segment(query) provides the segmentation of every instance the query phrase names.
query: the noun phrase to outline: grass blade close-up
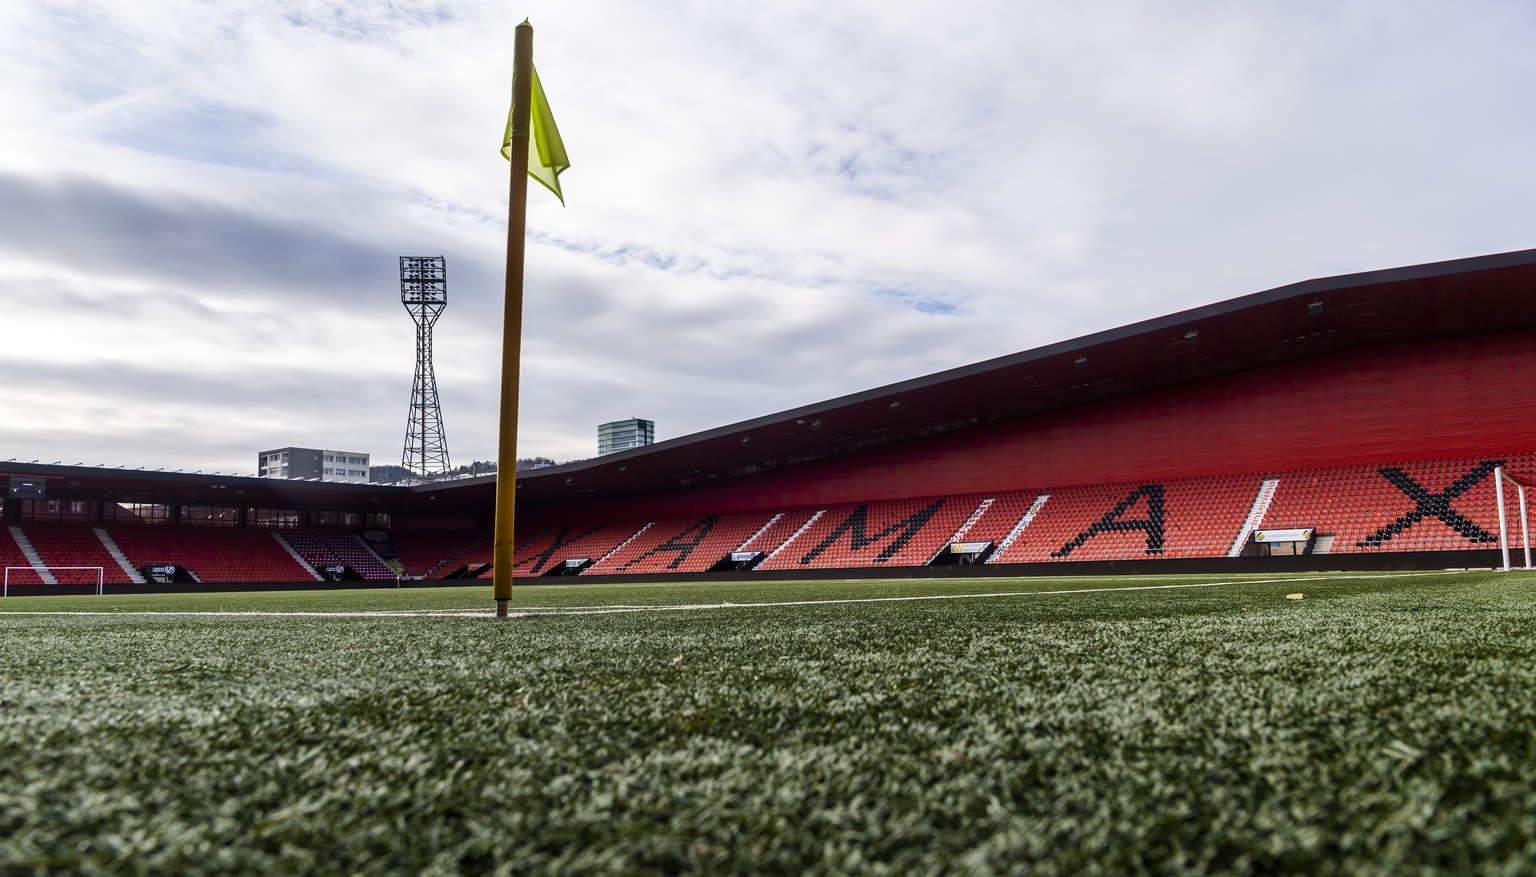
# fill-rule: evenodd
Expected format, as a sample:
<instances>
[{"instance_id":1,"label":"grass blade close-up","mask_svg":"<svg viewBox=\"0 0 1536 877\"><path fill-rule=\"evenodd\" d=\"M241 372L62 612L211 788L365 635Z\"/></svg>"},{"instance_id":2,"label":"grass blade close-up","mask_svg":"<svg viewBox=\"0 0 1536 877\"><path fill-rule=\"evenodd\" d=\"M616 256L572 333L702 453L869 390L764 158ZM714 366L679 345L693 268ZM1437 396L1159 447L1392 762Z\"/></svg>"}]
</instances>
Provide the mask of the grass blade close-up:
<instances>
[{"instance_id":1,"label":"grass blade close-up","mask_svg":"<svg viewBox=\"0 0 1536 877\"><path fill-rule=\"evenodd\" d=\"M486 589L8 598L0 612L0 871L7 873L1078 873L1525 873L1536 858L1536 648L1536 579L1526 573L1452 572L1431 574L544 586L517 588L510 620L492 619Z\"/></svg>"}]
</instances>

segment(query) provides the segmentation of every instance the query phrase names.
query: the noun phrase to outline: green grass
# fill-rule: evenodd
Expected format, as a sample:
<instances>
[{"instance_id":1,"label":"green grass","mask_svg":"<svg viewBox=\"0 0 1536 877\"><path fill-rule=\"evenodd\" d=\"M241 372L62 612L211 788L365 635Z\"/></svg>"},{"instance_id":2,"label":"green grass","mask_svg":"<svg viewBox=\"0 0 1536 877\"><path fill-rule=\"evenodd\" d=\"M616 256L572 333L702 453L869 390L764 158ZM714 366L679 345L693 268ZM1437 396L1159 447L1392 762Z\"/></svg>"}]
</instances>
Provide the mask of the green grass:
<instances>
[{"instance_id":1,"label":"green grass","mask_svg":"<svg viewBox=\"0 0 1536 877\"><path fill-rule=\"evenodd\" d=\"M1468 572L1422 576L1306 576L1283 580L1199 577L518 587L513 603L527 618L141 615L132 612L488 610L488 589L8 599L0 611L0 873L656 873L1528 873L1536 849L1536 576ZM585 607L812 601L1003 592L1001 597L577 614ZM1049 595L1040 591L1236 581L1215 587ZM21 615L18 611L107 610L108 614Z\"/></svg>"}]
</instances>

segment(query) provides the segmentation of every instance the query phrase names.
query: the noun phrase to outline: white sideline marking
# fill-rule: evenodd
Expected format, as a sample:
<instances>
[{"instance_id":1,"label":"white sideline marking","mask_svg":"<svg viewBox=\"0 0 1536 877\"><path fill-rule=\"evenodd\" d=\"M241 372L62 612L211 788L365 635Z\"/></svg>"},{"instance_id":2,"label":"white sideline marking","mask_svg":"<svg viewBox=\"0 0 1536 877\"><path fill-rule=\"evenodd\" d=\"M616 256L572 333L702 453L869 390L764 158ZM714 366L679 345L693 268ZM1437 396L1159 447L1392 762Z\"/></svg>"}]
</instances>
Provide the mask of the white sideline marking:
<instances>
[{"instance_id":1,"label":"white sideline marking","mask_svg":"<svg viewBox=\"0 0 1536 877\"><path fill-rule=\"evenodd\" d=\"M1323 576L1301 579L1296 578L1247 580L1102 588L1093 588L1040 591L920 595L893 597L841 598L818 600L741 603L691 604L645 607L625 606L591 607L553 610L545 612L533 611L522 613L526 615L590 615L653 611L699 610L733 608L755 608L891 602L1049 596L1061 595L1217 587L1245 584L1291 583L1317 581L1337 581L1347 579L1372 579L1414 577L1445 574L1441 572L1421 572L1376 575L1372 576Z\"/></svg>"},{"instance_id":2,"label":"white sideline marking","mask_svg":"<svg viewBox=\"0 0 1536 877\"><path fill-rule=\"evenodd\" d=\"M746 603L683 604L654 606L618 605L569 608L537 608L509 613L509 618L558 615L573 616L654 612L760 608L870 603L1026 597L1221 587L1225 586L1434 576L1470 572L1450 570L1372 575L1333 575L1299 578L1260 579L1042 591L1017 591L968 594L941 594ZM227 617L231 618L250 617L338 618L445 617L481 618L494 617L492 609L473 610L423 609L418 610L336 611L147 611L62 610L40 611L0 611L0 616L114 616Z\"/></svg>"}]
</instances>

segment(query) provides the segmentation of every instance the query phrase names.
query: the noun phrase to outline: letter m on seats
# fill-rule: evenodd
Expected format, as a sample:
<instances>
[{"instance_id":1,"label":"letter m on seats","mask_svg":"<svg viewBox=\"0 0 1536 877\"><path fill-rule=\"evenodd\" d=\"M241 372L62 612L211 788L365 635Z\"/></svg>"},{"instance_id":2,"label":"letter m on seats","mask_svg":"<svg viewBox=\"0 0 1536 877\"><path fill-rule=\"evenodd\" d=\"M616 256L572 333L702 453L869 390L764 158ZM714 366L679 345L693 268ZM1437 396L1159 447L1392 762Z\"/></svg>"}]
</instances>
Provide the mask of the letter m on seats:
<instances>
[{"instance_id":1,"label":"letter m on seats","mask_svg":"<svg viewBox=\"0 0 1536 877\"><path fill-rule=\"evenodd\" d=\"M868 530L868 505L860 505L823 541L798 561L802 565L810 563L845 537L848 541L848 550L852 553L857 553L886 539L891 539L873 559L874 562L885 562L902 549L945 503L940 499L906 518L890 524L876 533L870 534Z\"/></svg>"}]
</instances>

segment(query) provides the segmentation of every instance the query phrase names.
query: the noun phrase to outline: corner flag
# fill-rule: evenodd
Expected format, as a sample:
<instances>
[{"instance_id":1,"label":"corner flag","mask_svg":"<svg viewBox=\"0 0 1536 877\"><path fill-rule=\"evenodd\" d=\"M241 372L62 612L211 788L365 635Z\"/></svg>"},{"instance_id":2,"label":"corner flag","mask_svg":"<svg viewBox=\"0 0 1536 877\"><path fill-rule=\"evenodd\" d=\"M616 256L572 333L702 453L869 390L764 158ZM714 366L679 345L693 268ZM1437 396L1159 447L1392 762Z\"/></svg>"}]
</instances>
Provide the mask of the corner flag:
<instances>
[{"instance_id":1,"label":"corner flag","mask_svg":"<svg viewBox=\"0 0 1536 877\"><path fill-rule=\"evenodd\" d=\"M529 150L528 174L549 189L564 203L558 175L569 167L569 161L536 70L530 64L532 93L531 108L531 122L533 149ZM510 109L501 150L503 157L510 161L514 122Z\"/></svg>"},{"instance_id":2,"label":"corner flag","mask_svg":"<svg viewBox=\"0 0 1536 877\"><path fill-rule=\"evenodd\" d=\"M517 422L519 395L528 176L533 177L563 200L557 176L570 165L546 98L533 66L533 28L526 19L515 30L511 92L511 105L501 154L509 160L506 282L504 303L500 407L497 449L496 511L494 524L492 593L498 618L506 618L512 592L515 548Z\"/></svg>"}]
</instances>

